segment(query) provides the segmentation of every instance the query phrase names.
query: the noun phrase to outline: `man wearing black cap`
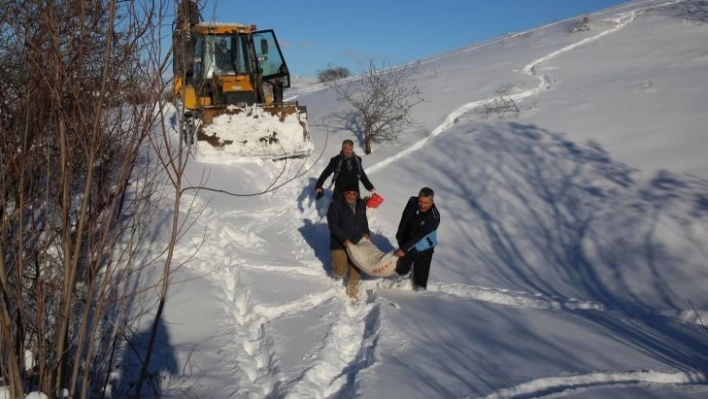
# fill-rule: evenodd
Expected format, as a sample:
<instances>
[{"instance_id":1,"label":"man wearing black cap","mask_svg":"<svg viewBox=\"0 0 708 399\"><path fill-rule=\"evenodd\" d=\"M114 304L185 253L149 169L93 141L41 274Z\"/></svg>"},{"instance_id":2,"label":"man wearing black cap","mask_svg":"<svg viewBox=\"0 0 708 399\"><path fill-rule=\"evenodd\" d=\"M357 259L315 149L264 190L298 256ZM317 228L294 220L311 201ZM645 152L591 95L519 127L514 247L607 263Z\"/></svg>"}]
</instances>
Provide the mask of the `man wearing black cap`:
<instances>
[{"instance_id":1,"label":"man wearing black cap","mask_svg":"<svg viewBox=\"0 0 708 399\"><path fill-rule=\"evenodd\" d=\"M341 197L333 200L330 205L327 214L327 219L330 232L330 244L332 267L332 273L335 280L340 280L349 272L347 284L347 295L353 300L357 300L360 278L360 273L357 267L353 265L347 254L346 247L357 243L364 237L369 237L369 229L365 202L359 198L359 188L357 184L350 184L342 187Z\"/></svg>"},{"instance_id":2,"label":"man wearing black cap","mask_svg":"<svg viewBox=\"0 0 708 399\"><path fill-rule=\"evenodd\" d=\"M357 184L357 190L360 179L366 189L371 192L375 191L375 187L369 180L363 169L361 158L354 153L353 148L354 144L352 140L343 140L341 153L330 159L328 165L318 178L315 187L316 198L319 199L324 195L323 186L325 181L329 175L333 174L332 180L334 184L333 199L339 199L342 187Z\"/></svg>"}]
</instances>

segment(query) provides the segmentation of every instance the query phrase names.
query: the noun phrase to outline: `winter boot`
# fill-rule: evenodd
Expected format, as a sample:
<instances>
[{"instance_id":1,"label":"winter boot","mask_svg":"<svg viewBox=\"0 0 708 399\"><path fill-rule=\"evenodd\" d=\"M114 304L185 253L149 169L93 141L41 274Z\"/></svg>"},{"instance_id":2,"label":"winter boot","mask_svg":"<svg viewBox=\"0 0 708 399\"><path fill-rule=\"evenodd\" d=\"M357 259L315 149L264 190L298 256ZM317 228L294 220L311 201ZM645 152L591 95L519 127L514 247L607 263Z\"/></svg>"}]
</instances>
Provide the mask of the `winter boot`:
<instances>
[{"instance_id":1,"label":"winter boot","mask_svg":"<svg viewBox=\"0 0 708 399\"><path fill-rule=\"evenodd\" d=\"M347 294L348 296L352 302L357 301L359 294L359 286L358 281L354 282L355 283L350 282L347 286Z\"/></svg>"}]
</instances>

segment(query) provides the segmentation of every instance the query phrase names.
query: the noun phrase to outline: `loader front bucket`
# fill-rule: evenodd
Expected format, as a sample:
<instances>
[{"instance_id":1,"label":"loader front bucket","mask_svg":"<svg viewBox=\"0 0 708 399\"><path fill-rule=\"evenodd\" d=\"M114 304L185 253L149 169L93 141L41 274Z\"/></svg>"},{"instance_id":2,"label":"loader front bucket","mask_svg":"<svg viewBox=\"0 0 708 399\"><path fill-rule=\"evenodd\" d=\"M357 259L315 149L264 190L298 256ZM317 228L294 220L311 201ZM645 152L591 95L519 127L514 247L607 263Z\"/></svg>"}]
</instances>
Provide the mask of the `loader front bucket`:
<instances>
[{"instance_id":1,"label":"loader front bucket","mask_svg":"<svg viewBox=\"0 0 708 399\"><path fill-rule=\"evenodd\" d=\"M306 107L293 102L278 104L259 104L244 106L213 107L202 109L200 113L201 125L197 131L200 157L205 158L212 156L217 157L220 162L229 158L264 158L277 159L307 156L312 152L313 147L308 128Z\"/></svg>"}]
</instances>

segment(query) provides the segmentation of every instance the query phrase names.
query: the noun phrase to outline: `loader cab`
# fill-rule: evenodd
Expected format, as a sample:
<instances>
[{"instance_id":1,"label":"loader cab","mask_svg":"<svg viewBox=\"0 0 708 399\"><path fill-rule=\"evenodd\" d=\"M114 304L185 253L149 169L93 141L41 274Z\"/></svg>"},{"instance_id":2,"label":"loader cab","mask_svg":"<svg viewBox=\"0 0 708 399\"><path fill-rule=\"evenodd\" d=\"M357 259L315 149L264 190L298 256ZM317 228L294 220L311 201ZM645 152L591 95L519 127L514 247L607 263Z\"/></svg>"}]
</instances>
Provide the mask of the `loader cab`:
<instances>
[{"instance_id":1,"label":"loader cab","mask_svg":"<svg viewBox=\"0 0 708 399\"><path fill-rule=\"evenodd\" d=\"M203 81L217 76L228 75L247 74L251 73L253 69L248 61L250 57L248 57L247 48L244 44L244 37L236 35L205 35L196 37L193 53L193 64L191 70L188 70L188 78L195 81Z\"/></svg>"},{"instance_id":2,"label":"loader cab","mask_svg":"<svg viewBox=\"0 0 708 399\"><path fill-rule=\"evenodd\" d=\"M256 31L255 26L215 24L199 24L188 35L181 31L175 31L173 40L177 43L174 62L175 76L184 76L184 79L176 78L175 93L182 96L187 109L218 106L261 103L270 104L283 102L284 89L291 87L290 75L273 29ZM183 93L183 88L194 94Z\"/></svg>"},{"instance_id":3,"label":"loader cab","mask_svg":"<svg viewBox=\"0 0 708 399\"><path fill-rule=\"evenodd\" d=\"M219 35L200 35L196 37L193 56L194 61L191 76L195 79L210 79L216 76L252 74L257 73L263 80L270 81L278 78L282 80L285 88L290 87L290 77L288 69L273 30L256 31L251 35L241 34Z\"/></svg>"},{"instance_id":4,"label":"loader cab","mask_svg":"<svg viewBox=\"0 0 708 399\"><path fill-rule=\"evenodd\" d=\"M253 70L249 49L248 36L237 34L231 35L214 35L199 37L196 51L203 54L203 78L209 79L215 76L252 74ZM199 44L199 39L202 39L201 44Z\"/></svg>"},{"instance_id":5,"label":"loader cab","mask_svg":"<svg viewBox=\"0 0 708 399\"><path fill-rule=\"evenodd\" d=\"M256 69L250 41L250 35L236 32L215 34L207 33L194 35L194 43L191 68L187 72L187 83L194 88L196 95L200 98L199 103L203 106L221 106L229 104L253 104L259 101L252 80Z\"/></svg>"}]
</instances>

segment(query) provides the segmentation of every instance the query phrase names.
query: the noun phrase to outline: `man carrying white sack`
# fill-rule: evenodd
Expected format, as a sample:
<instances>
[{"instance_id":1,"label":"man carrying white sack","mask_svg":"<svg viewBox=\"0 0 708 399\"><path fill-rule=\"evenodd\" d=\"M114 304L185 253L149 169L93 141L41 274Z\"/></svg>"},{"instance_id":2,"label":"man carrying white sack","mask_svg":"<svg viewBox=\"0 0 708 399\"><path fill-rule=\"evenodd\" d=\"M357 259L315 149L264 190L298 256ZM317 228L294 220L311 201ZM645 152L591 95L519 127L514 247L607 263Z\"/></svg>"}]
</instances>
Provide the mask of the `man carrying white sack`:
<instances>
[{"instance_id":1,"label":"man carrying white sack","mask_svg":"<svg viewBox=\"0 0 708 399\"><path fill-rule=\"evenodd\" d=\"M434 248L437 243L437 235L436 231L440 222L440 215L434 203L434 191L428 187L423 187L417 197L413 196L409 200L403 211L396 236L399 248L393 253L400 258L396 271L400 275L406 275L413 269L412 281L414 290L426 290L431 261L433 256Z\"/></svg>"},{"instance_id":2,"label":"man carrying white sack","mask_svg":"<svg viewBox=\"0 0 708 399\"><path fill-rule=\"evenodd\" d=\"M360 273L357 267L353 264L348 255L346 249L358 243L364 239L368 240L370 234L366 212L366 206L363 200L359 198L359 188L357 184L348 184L342 188L342 196L332 200L327 213L327 219L330 232L330 245L333 277L336 281L342 279L348 271L347 288L347 295L353 300L357 300L360 280Z\"/></svg>"},{"instance_id":3,"label":"man carrying white sack","mask_svg":"<svg viewBox=\"0 0 708 399\"><path fill-rule=\"evenodd\" d=\"M346 248L350 261L366 274L376 277L388 277L395 274L406 275L414 268L412 281L414 290L426 290L429 272L435 245L437 245L437 231L440 221L440 215L434 203L434 193L432 189L425 187L420 190L418 197L410 197L403 211L396 236L397 242L399 246L396 250L385 253L381 251L367 239L363 239L355 245L351 245Z\"/></svg>"}]
</instances>

